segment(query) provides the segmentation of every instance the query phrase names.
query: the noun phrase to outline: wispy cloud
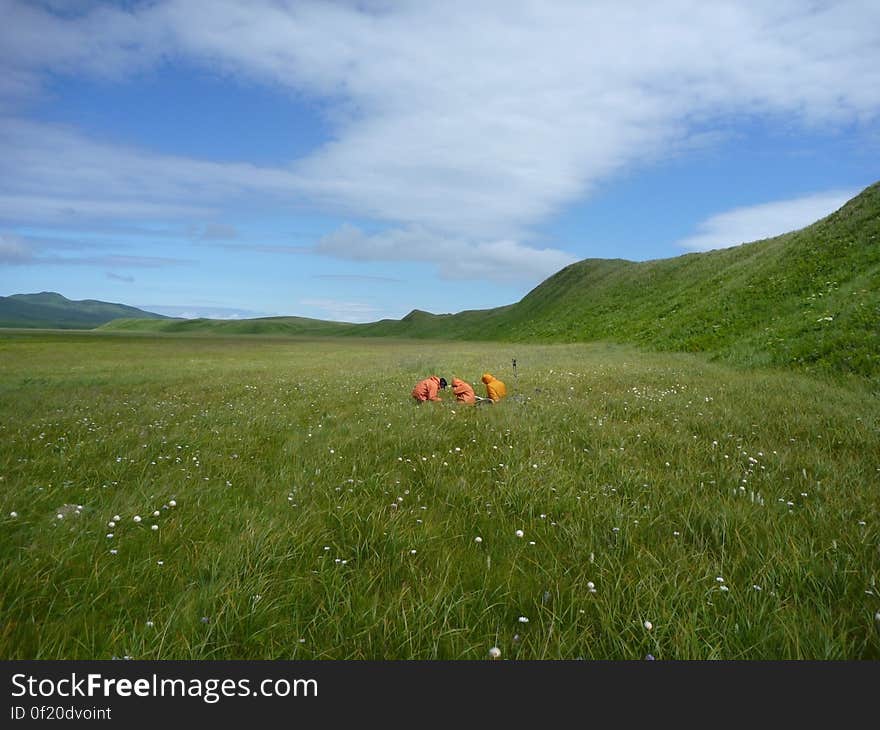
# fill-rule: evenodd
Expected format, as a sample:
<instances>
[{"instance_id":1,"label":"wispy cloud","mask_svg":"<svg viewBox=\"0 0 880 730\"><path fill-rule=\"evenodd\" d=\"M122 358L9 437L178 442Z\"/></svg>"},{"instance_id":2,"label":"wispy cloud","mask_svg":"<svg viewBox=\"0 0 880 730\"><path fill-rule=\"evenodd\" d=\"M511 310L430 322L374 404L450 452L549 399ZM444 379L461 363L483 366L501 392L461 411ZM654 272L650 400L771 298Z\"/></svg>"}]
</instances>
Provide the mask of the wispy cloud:
<instances>
[{"instance_id":1,"label":"wispy cloud","mask_svg":"<svg viewBox=\"0 0 880 730\"><path fill-rule=\"evenodd\" d=\"M79 240L56 237L24 236L13 233L0 233L0 265L30 265L45 264L69 266L97 266L109 268L163 268L171 266L191 265L198 262L187 258L118 254L110 251L110 245L99 241Z\"/></svg>"},{"instance_id":2,"label":"wispy cloud","mask_svg":"<svg viewBox=\"0 0 880 730\"><path fill-rule=\"evenodd\" d=\"M134 277L126 275L122 275L114 272L106 272L107 278L112 280L119 281L127 283L132 283L135 281Z\"/></svg>"},{"instance_id":3,"label":"wispy cloud","mask_svg":"<svg viewBox=\"0 0 880 730\"><path fill-rule=\"evenodd\" d=\"M369 304L363 302L316 298L310 298L299 301L301 305L314 309L321 315L321 319L344 322L360 323L374 321L379 318L382 310Z\"/></svg>"},{"instance_id":4,"label":"wispy cloud","mask_svg":"<svg viewBox=\"0 0 880 730\"><path fill-rule=\"evenodd\" d=\"M404 280L394 277L367 275L339 274L318 274L312 276L313 279L349 281L379 282L384 283L398 283Z\"/></svg>"},{"instance_id":5,"label":"wispy cloud","mask_svg":"<svg viewBox=\"0 0 880 730\"><path fill-rule=\"evenodd\" d=\"M237 239L239 234L236 227L228 224L209 223L198 232L197 237L203 240L213 241L222 240L232 240Z\"/></svg>"},{"instance_id":6,"label":"wispy cloud","mask_svg":"<svg viewBox=\"0 0 880 730\"><path fill-rule=\"evenodd\" d=\"M244 242L238 243L224 243L213 244L228 250L239 250L248 252L274 254L297 255L312 253L314 249L312 246L304 246L277 244L248 243Z\"/></svg>"},{"instance_id":7,"label":"wispy cloud","mask_svg":"<svg viewBox=\"0 0 880 730\"><path fill-rule=\"evenodd\" d=\"M235 308L207 305L190 304L188 305L135 305L143 310L172 317L187 319L195 319L199 318L233 320L248 319L269 316L266 312L257 311L239 308Z\"/></svg>"},{"instance_id":8,"label":"wispy cloud","mask_svg":"<svg viewBox=\"0 0 880 730\"><path fill-rule=\"evenodd\" d=\"M777 201L746 207L738 208L715 215L699 223L695 233L677 242L678 247L691 251L704 251L738 245L767 238L803 228L832 213L857 194L856 190L824 192L789 200Z\"/></svg>"},{"instance_id":9,"label":"wispy cloud","mask_svg":"<svg viewBox=\"0 0 880 730\"><path fill-rule=\"evenodd\" d=\"M469 239L444 235L426 228L393 229L377 234L367 234L353 226L347 225L320 240L315 247L315 253L347 260L374 261L424 261L434 266L444 279L491 279L501 281L529 280L545 277L576 260L570 254L554 249L537 249L528 247L511 240L499 240L475 243Z\"/></svg>"}]
</instances>

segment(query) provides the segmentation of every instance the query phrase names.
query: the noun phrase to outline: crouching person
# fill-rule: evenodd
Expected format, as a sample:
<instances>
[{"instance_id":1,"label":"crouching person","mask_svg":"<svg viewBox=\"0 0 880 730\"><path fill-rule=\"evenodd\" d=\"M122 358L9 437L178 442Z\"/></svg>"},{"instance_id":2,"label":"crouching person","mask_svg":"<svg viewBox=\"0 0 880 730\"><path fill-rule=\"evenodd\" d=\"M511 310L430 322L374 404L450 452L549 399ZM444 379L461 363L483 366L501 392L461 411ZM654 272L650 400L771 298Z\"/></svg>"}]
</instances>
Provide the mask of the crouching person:
<instances>
[{"instance_id":1,"label":"crouching person","mask_svg":"<svg viewBox=\"0 0 880 730\"><path fill-rule=\"evenodd\" d=\"M422 403L426 401L431 401L440 402L439 391L447 387L447 382L444 378L432 375L416 384L411 394L417 403Z\"/></svg>"},{"instance_id":2,"label":"crouching person","mask_svg":"<svg viewBox=\"0 0 880 730\"><path fill-rule=\"evenodd\" d=\"M453 392L456 398L456 402L468 404L473 404L476 402L476 398L474 390L470 384L458 378L453 378L451 382Z\"/></svg>"}]
</instances>

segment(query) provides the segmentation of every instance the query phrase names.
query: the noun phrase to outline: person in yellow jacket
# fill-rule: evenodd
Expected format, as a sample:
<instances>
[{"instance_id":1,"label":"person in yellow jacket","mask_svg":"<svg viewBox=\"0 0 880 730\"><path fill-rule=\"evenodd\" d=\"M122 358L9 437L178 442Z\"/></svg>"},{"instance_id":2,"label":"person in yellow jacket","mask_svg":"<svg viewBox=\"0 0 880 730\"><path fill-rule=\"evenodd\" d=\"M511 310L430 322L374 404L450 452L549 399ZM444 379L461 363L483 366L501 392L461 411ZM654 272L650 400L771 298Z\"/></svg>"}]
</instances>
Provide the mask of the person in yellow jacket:
<instances>
[{"instance_id":1,"label":"person in yellow jacket","mask_svg":"<svg viewBox=\"0 0 880 730\"><path fill-rule=\"evenodd\" d=\"M458 378L453 378L451 382L452 389L458 403L474 404L476 401L475 393L472 386L468 383Z\"/></svg>"},{"instance_id":2,"label":"person in yellow jacket","mask_svg":"<svg viewBox=\"0 0 880 730\"><path fill-rule=\"evenodd\" d=\"M432 401L439 402L441 400L438 394L440 389L446 388L447 382L444 378L432 375L416 384L411 393L416 402L421 403L427 401Z\"/></svg>"},{"instance_id":3,"label":"person in yellow jacket","mask_svg":"<svg viewBox=\"0 0 880 730\"><path fill-rule=\"evenodd\" d=\"M506 387L504 383L487 372L482 375L481 381L486 385L487 398L494 403L496 403L507 395Z\"/></svg>"}]
</instances>

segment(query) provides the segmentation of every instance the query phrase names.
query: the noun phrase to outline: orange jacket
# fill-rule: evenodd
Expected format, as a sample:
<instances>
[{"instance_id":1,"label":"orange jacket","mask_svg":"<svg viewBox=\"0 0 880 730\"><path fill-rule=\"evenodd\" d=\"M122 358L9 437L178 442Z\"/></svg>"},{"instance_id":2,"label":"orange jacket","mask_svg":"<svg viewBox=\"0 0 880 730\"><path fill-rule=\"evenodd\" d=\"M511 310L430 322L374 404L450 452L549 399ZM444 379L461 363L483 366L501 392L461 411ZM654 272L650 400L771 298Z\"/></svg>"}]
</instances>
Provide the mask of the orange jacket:
<instances>
[{"instance_id":1,"label":"orange jacket","mask_svg":"<svg viewBox=\"0 0 880 730\"><path fill-rule=\"evenodd\" d=\"M438 396L438 392L440 388L440 377L432 375L416 384L412 392L412 397L420 402L429 401L438 401L442 400Z\"/></svg>"},{"instance_id":2,"label":"orange jacket","mask_svg":"<svg viewBox=\"0 0 880 730\"><path fill-rule=\"evenodd\" d=\"M471 404L475 403L475 393L470 384L457 378L453 378L451 382L453 392L456 397L456 401Z\"/></svg>"},{"instance_id":3,"label":"orange jacket","mask_svg":"<svg viewBox=\"0 0 880 730\"><path fill-rule=\"evenodd\" d=\"M495 403L506 396L506 387L504 383L488 373L484 373L481 380L486 385L487 397Z\"/></svg>"}]
</instances>

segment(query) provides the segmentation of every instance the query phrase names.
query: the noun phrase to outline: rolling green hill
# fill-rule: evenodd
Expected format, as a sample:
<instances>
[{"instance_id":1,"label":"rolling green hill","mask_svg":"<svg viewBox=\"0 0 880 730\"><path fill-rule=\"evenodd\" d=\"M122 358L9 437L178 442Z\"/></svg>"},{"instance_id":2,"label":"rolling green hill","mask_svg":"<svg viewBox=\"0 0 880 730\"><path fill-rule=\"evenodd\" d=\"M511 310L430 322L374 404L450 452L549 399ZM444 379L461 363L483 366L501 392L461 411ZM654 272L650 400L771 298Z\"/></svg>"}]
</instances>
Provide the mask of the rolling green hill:
<instances>
[{"instance_id":1,"label":"rolling green hill","mask_svg":"<svg viewBox=\"0 0 880 730\"><path fill-rule=\"evenodd\" d=\"M329 335L342 336L354 334L359 325L297 317L268 317L240 320L218 320L202 318L194 319L176 319L160 321L145 319L119 319L102 326L101 330L137 332L195 333L223 335L247 334L258 335L293 336L325 336Z\"/></svg>"},{"instance_id":2,"label":"rolling green hill","mask_svg":"<svg viewBox=\"0 0 880 730\"><path fill-rule=\"evenodd\" d=\"M169 320L170 318L126 305L92 300L73 301L55 292L43 292L38 294L16 294L6 297L0 297L0 327L28 328L75 329L92 329L120 317L162 320Z\"/></svg>"},{"instance_id":3,"label":"rolling green hill","mask_svg":"<svg viewBox=\"0 0 880 730\"><path fill-rule=\"evenodd\" d=\"M723 360L748 365L791 366L869 376L880 376L880 185L875 183L828 217L804 228L781 236L719 250L645 262L588 259L566 267L535 288L519 302L499 308L438 315L416 310L402 319L355 325L297 318L275 318L229 322L211 320L114 322L106 327L158 331L190 331L519 341L568 342L603 340L630 343L657 350L705 352Z\"/></svg>"}]
</instances>

